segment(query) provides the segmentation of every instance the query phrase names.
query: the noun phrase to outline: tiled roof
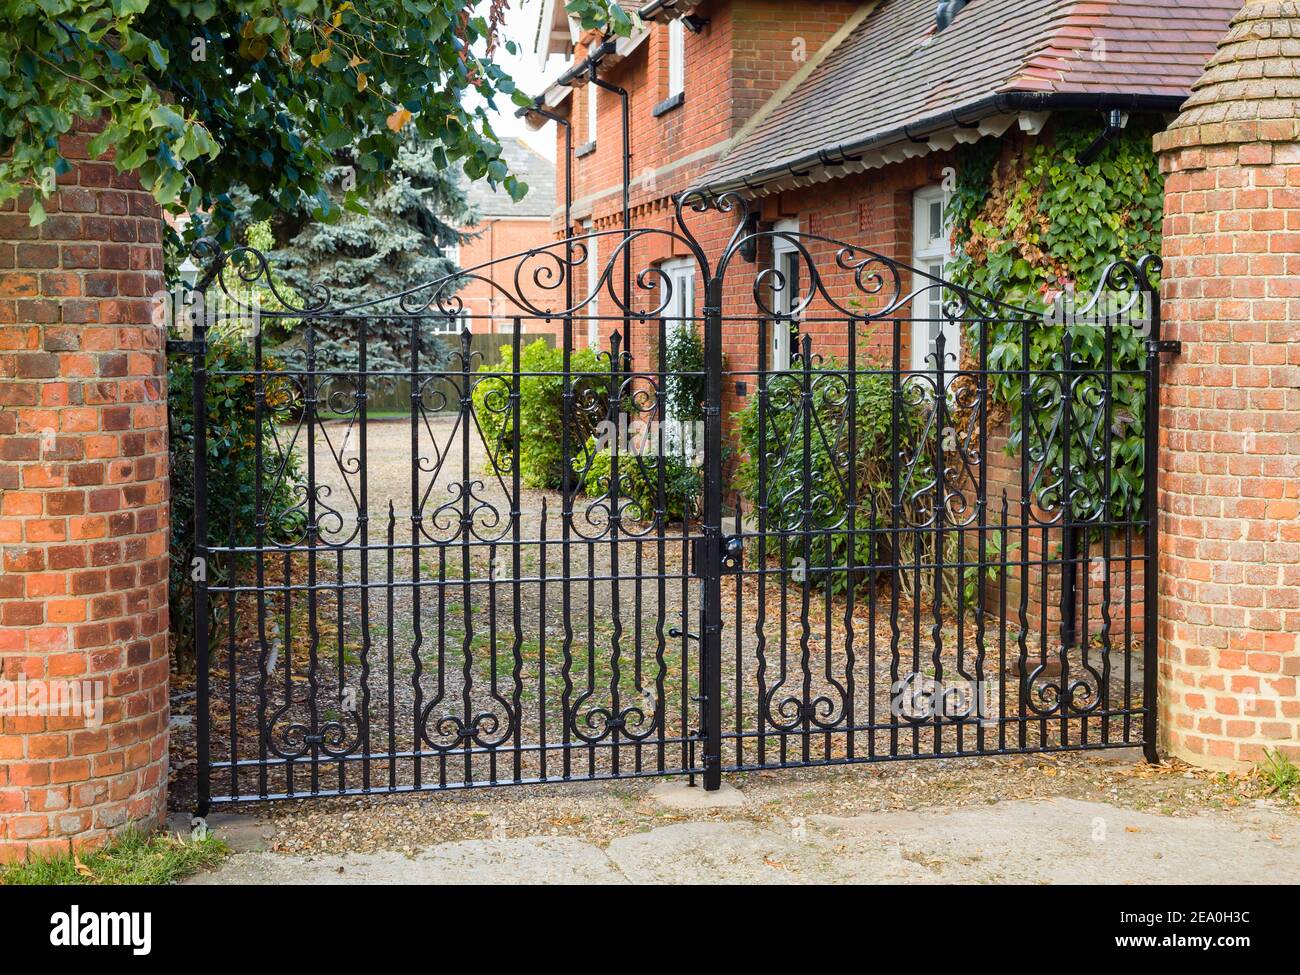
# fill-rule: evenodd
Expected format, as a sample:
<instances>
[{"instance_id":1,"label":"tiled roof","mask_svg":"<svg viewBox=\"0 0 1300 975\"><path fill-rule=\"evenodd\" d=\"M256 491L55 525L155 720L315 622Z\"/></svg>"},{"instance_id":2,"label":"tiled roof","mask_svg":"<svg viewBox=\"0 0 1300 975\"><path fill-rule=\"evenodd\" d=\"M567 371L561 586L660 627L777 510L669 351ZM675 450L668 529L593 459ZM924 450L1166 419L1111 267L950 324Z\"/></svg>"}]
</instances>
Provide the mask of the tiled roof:
<instances>
[{"instance_id":1,"label":"tiled roof","mask_svg":"<svg viewBox=\"0 0 1300 975\"><path fill-rule=\"evenodd\" d=\"M1239 140L1241 130L1228 128L1234 123L1264 120L1293 123L1300 118L1300 3L1277 4L1256 0L1243 6L1206 70L1171 129L1195 126L1220 126L1224 132L1202 132L1198 135L1207 143Z\"/></svg>"},{"instance_id":2,"label":"tiled roof","mask_svg":"<svg viewBox=\"0 0 1300 975\"><path fill-rule=\"evenodd\" d=\"M1242 2L1236 0L972 0L945 31L933 35L935 0L879 0L875 8L807 77L728 152L705 180L714 189L773 178L780 169L872 145L896 133L905 142L902 127L928 121L933 132L936 118L955 111L963 123L1000 110L991 104L995 94L1022 93L1163 97L1175 103L1188 95Z\"/></svg>"},{"instance_id":3,"label":"tiled roof","mask_svg":"<svg viewBox=\"0 0 1300 975\"><path fill-rule=\"evenodd\" d=\"M504 188L493 189L486 179L470 183L465 187L467 198L481 220L517 217L549 217L554 210L556 195L556 173L554 163L534 150L521 140L513 137L502 137L502 156L510 173L528 185L530 190L520 202L513 202Z\"/></svg>"}]
</instances>

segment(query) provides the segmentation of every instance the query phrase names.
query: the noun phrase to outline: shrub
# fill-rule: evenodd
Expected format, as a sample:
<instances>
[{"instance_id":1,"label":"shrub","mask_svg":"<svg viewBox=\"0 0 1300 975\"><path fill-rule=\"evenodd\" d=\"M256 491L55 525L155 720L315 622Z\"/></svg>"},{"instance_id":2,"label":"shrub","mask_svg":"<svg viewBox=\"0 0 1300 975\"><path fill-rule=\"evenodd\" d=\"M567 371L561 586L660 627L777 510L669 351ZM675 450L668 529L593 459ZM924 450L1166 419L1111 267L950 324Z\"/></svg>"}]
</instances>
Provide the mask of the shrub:
<instances>
[{"instance_id":1,"label":"shrub","mask_svg":"<svg viewBox=\"0 0 1300 975\"><path fill-rule=\"evenodd\" d=\"M257 501L255 450L258 437L253 350L241 335L209 333L206 357L206 490L209 537L225 545L233 529L235 545L254 545ZM173 356L168 363L168 404L171 453L170 490L171 532L169 585L172 629L177 638L177 655L181 660L193 654L193 589L191 578L194 545L195 487L195 419L193 407L193 359L188 356ZM303 493L299 457L293 453L286 459L275 454L272 419L264 415L261 430L264 475L262 506L267 522L265 541L286 541L302 529L303 519L296 507ZM268 404L273 410L286 391L272 379L267 388ZM211 563L206 567L210 583L233 567ZM275 369L279 363L264 357L264 368ZM214 620L221 607L210 602L209 610Z\"/></svg>"},{"instance_id":2,"label":"shrub","mask_svg":"<svg viewBox=\"0 0 1300 975\"><path fill-rule=\"evenodd\" d=\"M620 453L618 496L632 500L632 508L625 513L639 521L651 521L659 506L659 465L664 465L663 510L667 521L682 521L695 510L695 503L700 493L700 468L685 454L647 457ZM612 469L612 454L610 449L601 447L595 437L586 443L586 453L573 459L574 472L581 478L581 489L586 495L596 498L609 494Z\"/></svg>"},{"instance_id":3,"label":"shrub","mask_svg":"<svg viewBox=\"0 0 1300 975\"><path fill-rule=\"evenodd\" d=\"M566 476L562 447L563 399L563 350L550 347L542 338L522 347L520 361L520 440L518 451L521 480L528 488L560 488ZM510 456L513 419L508 403L514 366L512 347L503 346L499 364L481 366L472 394L475 415L492 456ZM570 372L575 402L570 419L570 454L575 455L607 415L610 381L609 364L592 349L576 349L571 352Z\"/></svg>"},{"instance_id":4,"label":"shrub","mask_svg":"<svg viewBox=\"0 0 1300 975\"><path fill-rule=\"evenodd\" d=\"M696 421L702 419L705 396L704 355L703 343L694 325L675 329L669 333L665 355L666 372L665 393L669 415L680 421Z\"/></svg>"},{"instance_id":5,"label":"shrub","mask_svg":"<svg viewBox=\"0 0 1300 975\"><path fill-rule=\"evenodd\" d=\"M846 565L849 541L846 513L850 472L856 487L855 566L889 563L891 539L888 535L869 536L865 529L891 525L892 510L891 438L893 390L891 373L860 370L856 376L855 455L849 465L848 385L844 369L831 359L811 370L812 412L807 449L810 463L804 465L805 436L801 404L803 377L798 371L771 376L767 389L765 478L760 482L759 397L755 396L740 414L739 442L742 458L736 475L742 495L750 505L767 504L767 532L803 530L803 486L806 470L813 509L807 572L820 585L826 581L826 565ZM916 457L922 443L930 404L900 397L898 444L902 457ZM924 455L912 469L901 463L899 491L904 503L904 524L914 523L919 507L910 497L932 481L932 466ZM802 534L783 551L769 540L768 549L791 565L805 558ZM905 565L916 556L917 539L904 533L898 536L898 560ZM842 593L848 584L846 571L830 572L832 590Z\"/></svg>"}]
</instances>

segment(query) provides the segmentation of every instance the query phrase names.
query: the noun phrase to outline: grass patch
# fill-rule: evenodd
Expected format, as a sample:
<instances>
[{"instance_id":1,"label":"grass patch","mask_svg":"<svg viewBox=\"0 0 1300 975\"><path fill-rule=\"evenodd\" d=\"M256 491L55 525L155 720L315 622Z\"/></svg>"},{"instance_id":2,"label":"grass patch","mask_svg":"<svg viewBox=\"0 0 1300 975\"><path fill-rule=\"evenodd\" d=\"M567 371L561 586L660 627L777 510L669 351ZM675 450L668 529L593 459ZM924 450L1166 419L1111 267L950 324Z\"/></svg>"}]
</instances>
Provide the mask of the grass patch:
<instances>
[{"instance_id":1,"label":"grass patch","mask_svg":"<svg viewBox=\"0 0 1300 975\"><path fill-rule=\"evenodd\" d=\"M1300 794L1300 769L1285 755L1280 752L1265 750L1265 761L1259 767L1259 773L1269 793L1288 801L1295 794Z\"/></svg>"},{"instance_id":2,"label":"grass patch","mask_svg":"<svg viewBox=\"0 0 1300 975\"><path fill-rule=\"evenodd\" d=\"M0 885L162 885L174 883L202 869L216 865L230 852L225 843L210 835L200 840L185 840L174 834L129 831L101 849L66 856L33 860L0 868Z\"/></svg>"}]
</instances>

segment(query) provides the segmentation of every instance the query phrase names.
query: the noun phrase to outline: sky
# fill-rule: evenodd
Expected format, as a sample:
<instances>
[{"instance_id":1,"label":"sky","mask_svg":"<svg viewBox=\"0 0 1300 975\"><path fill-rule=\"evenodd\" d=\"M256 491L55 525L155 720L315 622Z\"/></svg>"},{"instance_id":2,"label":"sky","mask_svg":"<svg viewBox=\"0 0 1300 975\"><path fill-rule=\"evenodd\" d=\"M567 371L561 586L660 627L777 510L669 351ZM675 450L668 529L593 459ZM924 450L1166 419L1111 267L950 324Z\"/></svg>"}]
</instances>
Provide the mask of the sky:
<instances>
[{"instance_id":1,"label":"sky","mask_svg":"<svg viewBox=\"0 0 1300 975\"><path fill-rule=\"evenodd\" d=\"M502 46L498 51L495 59L512 77L519 89L531 96L540 95L550 82L559 75L566 65L564 59L558 55L550 58L544 70L532 54L521 50L519 56L511 56ZM554 160L556 149L555 124L550 122L535 132L530 130L524 120L514 116L515 106L506 98L501 98L498 103L503 110L492 114L493 126L498 136L517 136L548 159ZM518 38L518 28L525 13L520 10L521 0L513 0L505 18L505 37ZM485 4L479 8L485 13Z\"/></svg>"}]
</instances>

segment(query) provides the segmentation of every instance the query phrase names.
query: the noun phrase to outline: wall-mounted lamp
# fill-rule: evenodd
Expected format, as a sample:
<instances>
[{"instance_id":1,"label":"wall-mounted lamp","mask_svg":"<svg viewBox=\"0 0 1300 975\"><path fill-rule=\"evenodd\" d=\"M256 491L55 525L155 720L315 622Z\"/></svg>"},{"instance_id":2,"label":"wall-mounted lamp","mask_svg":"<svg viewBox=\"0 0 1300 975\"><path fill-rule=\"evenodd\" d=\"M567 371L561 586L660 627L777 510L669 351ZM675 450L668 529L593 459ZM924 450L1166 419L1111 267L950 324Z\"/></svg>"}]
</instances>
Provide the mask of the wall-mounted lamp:
<instances>
[{"instance_id":1,"label":"wall-mounted lamp","mask_svg":"<svg viewBox=\"0 0 1300 975\"><path fill-rule=\"evenodd\" d=\"M680 18L684 26L693 33L699 35L710 23L710 19L691 14Z\"/></svg>"}]
</instances>

